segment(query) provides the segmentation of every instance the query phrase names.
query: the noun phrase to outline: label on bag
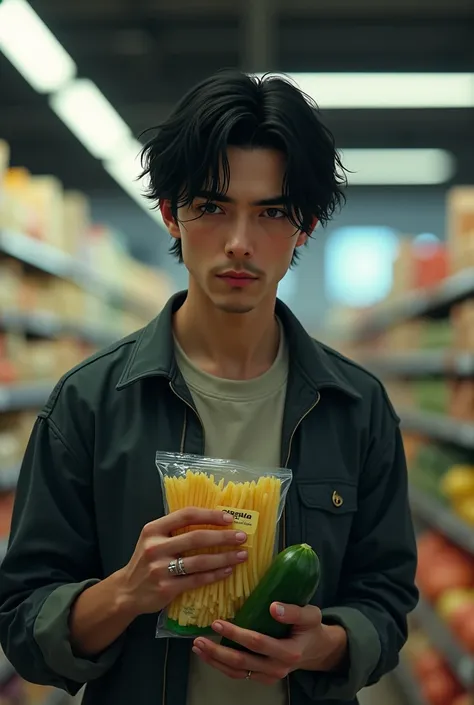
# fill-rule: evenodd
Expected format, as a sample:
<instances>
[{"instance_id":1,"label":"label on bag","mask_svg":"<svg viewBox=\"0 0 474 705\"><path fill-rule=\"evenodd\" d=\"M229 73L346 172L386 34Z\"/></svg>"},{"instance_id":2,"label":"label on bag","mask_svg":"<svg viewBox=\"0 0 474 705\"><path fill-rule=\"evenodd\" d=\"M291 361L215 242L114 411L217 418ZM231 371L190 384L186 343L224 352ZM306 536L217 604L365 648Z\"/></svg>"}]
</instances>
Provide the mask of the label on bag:
<instances>
[{"instance_id":1,"label":"label on bag","mask_svg":"<svg viewBox=\"0 0 474 705\"><path fill-rule=\"evenodd\" d=\"M231 528L237 531L240 530L247 534L247 540L241 545L244 547L252 547L253 543L253 537L257 531L259 516L259 511L253 510L242 509L218 505L216 509L221 510L233 515L234 521Z\"/></svg>"}]
</instances>

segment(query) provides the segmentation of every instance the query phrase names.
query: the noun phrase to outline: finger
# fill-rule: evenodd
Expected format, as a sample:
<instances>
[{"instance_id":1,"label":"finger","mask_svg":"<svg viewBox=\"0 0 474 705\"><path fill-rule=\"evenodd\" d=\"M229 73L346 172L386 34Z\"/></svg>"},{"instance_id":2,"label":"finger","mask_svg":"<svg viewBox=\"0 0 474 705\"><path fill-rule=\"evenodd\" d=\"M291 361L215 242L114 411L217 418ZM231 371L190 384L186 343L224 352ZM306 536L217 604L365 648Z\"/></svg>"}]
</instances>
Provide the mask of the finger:
<instances>
[{"instance_id":1,"label":"finger","mask_svg":"<svg viewBox=\"0 0 474 705\"><path fill-rule=\"evenodd\" d=\"M200 637L194 641L194 647L198 649L209 658L222 665L231 672L247 675L248 671L252 671L256 674L261 674L275 681L285 678L289 670L288 666L278 661L257 656L219 645L203 637Z\"/></svg>"},{"instance_id":2,"label":"finger","mask_svg":"<svg viewBox=\"0 0 474 705\"><path fill-rule=\"evenodd\" d=\"M215 530L197 529L171 538L166 543L166 550L172 554L177 556L185 553L189 551L194 551L206 548L225 546L229 547L234 545L237 546L245 542L247 536L244 532L231 530Z\"/></svg>"},{"instance_id":3,"label":"finger","mask_svg":"<svg viewBox=\"0 0 474 705\"><path fill-rule=\"evenodd\" d=\"M212 554L202 554L197 556L187 557L183 559L183 566L187 574L198 573L213 571L230 566L236 565L240 563L244 563L248 557L248 552L244 550L241 551L235 550L234 551Z\"/></svg>"},{"instance_id":4,"label":"finger","mask_svg":"<svg viewBox=\"0 0 474 705\"><path fill-rule=\"evenodd\" d=\"M322 614L318 607L311 605L300 607L295 605L273 602L270 607L270 612L273 618L282 623L304 627L315 627L320 625L322 620Z\"/></svg>"},{"instance_id":5,"label":"finger","mask_svg":"<svg viewBox=\"0 0 474 705\"><path fill-rule=\"evenodd\" d=\"M291 639L275 639L252 630L243 629L223 620L217 620L212 625L213 630L222 636L245 647L254 653L276 660L282 663L287 664L288 668L297 663L301 656L299 652L297 644Z\"/></svg>"},{"instance_id":6,"label":"finger","mask_svg":"<svg viewBox=\"0 0 474 705\"><path fill-rule=\"evenodd\" d=\"M185 592L226 579L232 574L232 566L202 573L196 573L188 575L171 577L164 585L163 590L171 595L171 599Z\"/></svg>"},{"instance_id":7,"label":"finger","mask_svg":"<svg viewBox=\"0 0 474 705\"><path fill-rule=\"evenodd\" d=\"M249 671L235 670L217 661L205 653L194 647L193 650L199 657L203 661L210 666L218 670L231 679L240 680L245 680ZM267 685L272 685L277 682L278 679L270 677L262 673L254 672L251 675L250 680L260 682Z\"/></svg>"},{"instance_id":8,"label":"finger","mask_svg":"<svg viewBox=\"0 0 474 705\"><path fill-rule=\"evenodd\" d=\"M187 507L171 513L154 521L149 524L151 531L163 535L168 535L178 530L188 526L201 525L213 525L218 526L231 525L234 520L233 516L220 510L212 510L194 507Z\"/></svg>"}]
</instances>

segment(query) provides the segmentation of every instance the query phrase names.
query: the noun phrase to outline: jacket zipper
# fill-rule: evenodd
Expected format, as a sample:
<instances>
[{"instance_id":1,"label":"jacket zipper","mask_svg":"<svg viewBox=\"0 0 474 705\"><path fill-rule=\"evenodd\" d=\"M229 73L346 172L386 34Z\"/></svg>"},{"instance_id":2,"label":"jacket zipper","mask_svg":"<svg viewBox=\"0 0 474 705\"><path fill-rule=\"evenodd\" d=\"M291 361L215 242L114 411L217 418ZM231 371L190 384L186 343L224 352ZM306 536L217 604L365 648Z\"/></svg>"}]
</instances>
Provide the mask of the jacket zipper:
<instances>
[{"instance_id":1,"label":"jacket zipper","mask_svg":"<svg viewBox=\"0 0 474 705\"><path fill-rule=\"evenodd\" d=\"M162 705L166 705L167 668L169 652L169 646L170 640L169 637L166 641L165 657L164 661L163 676ZM169 385L172 392L188 407L195 413L200 423L204 438L205 436L205 432L202 420L197 412L189 402L180 395L177 392L173 386L172 382L170 380ZM185 410L180 446L180 453L184 453L184 448L187 426L187 410Z\"/></svg>"},{"instance_id":2,"label":"jacket zipper","mask_svg":"<svg viewBox=\"0 0 474 705\"><path fill-rule=\"evenodd\" d=\"M309 409L300 417L291 434L288 448L288 452L284 467L287 468L290 459L293 439L296 432L302 422L317 405L319 404L321 396L318 390L317 399ZM286 548L286 511L284 506L282 520L283 524L282 528L283 538L283 549ZM287 695L287 705L291 705L291 701L290 680L288 675L286 679Z\"/></svg>"}]
</instances>

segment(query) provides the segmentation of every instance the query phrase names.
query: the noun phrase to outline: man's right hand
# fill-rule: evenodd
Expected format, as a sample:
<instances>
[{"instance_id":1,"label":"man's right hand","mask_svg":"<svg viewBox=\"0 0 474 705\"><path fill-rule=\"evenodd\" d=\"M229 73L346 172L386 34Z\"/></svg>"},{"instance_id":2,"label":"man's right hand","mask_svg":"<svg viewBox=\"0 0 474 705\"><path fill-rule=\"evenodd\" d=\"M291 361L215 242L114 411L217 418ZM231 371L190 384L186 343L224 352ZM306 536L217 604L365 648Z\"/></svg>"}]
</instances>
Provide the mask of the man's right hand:
<instances>
[{"instance_id":1,"label":"man's right hand","mask_svg":"<svg viewBox=\"0 0 474 705\"><path fill-rule=\"evenodd\" d=\"M133 615L159 612L182 593L226 578L232 573L232 567L247 560L247 551L238 548L246 539L246 534L229 529L234 517L219 510L212 510L190 507L179 510L146 525L142 531L134 552L128 564L119 572L120 578L119 583L122 600ZM168 567L171 561L176 560L188 552L217 548L221 551L191 556L183 558L183 565L187 575L176 576L170 573ZM173 534L182 529L208 525L222 528L220 529L196 529L174 536Z\"/></svg>"}]
</instances>

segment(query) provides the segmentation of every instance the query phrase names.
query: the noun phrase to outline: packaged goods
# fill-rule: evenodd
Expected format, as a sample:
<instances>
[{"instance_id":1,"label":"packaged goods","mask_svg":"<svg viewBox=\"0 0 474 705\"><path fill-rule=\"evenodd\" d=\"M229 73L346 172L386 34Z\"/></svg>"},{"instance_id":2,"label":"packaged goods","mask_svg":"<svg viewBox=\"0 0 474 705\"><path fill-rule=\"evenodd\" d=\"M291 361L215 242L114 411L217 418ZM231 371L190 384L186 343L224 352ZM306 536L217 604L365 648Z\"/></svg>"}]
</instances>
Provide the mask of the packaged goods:
<instances>
[{"instance_id":1,"label":"packaged goods","mask_svg":"<svg viewBox=\"0 0 474 705\"><path fill-rule=\"evenodd\" d=\"M175 600L158 617L157 637L176 636L191 637L211 631L210 626L215 619L232 619L270 567L277 548L279 524L287 492L292 479L291 470L278 468L259 468L233 461L198 456L158 452L156 458L156 464L160 475L166 514L189 506L212 509L221 509L233 514L235 521L229 528L240 529L247 534L247 541L243 545L248 552L248 559L245 563L237 565L229 578L183 594ZM212 529L217 527L194 527L183 529L179 533L200 528ZM209 550L216 552L230 550L223 547ZM183 555L195 555L205 550Z\"/></svg>"}]
</instances>

